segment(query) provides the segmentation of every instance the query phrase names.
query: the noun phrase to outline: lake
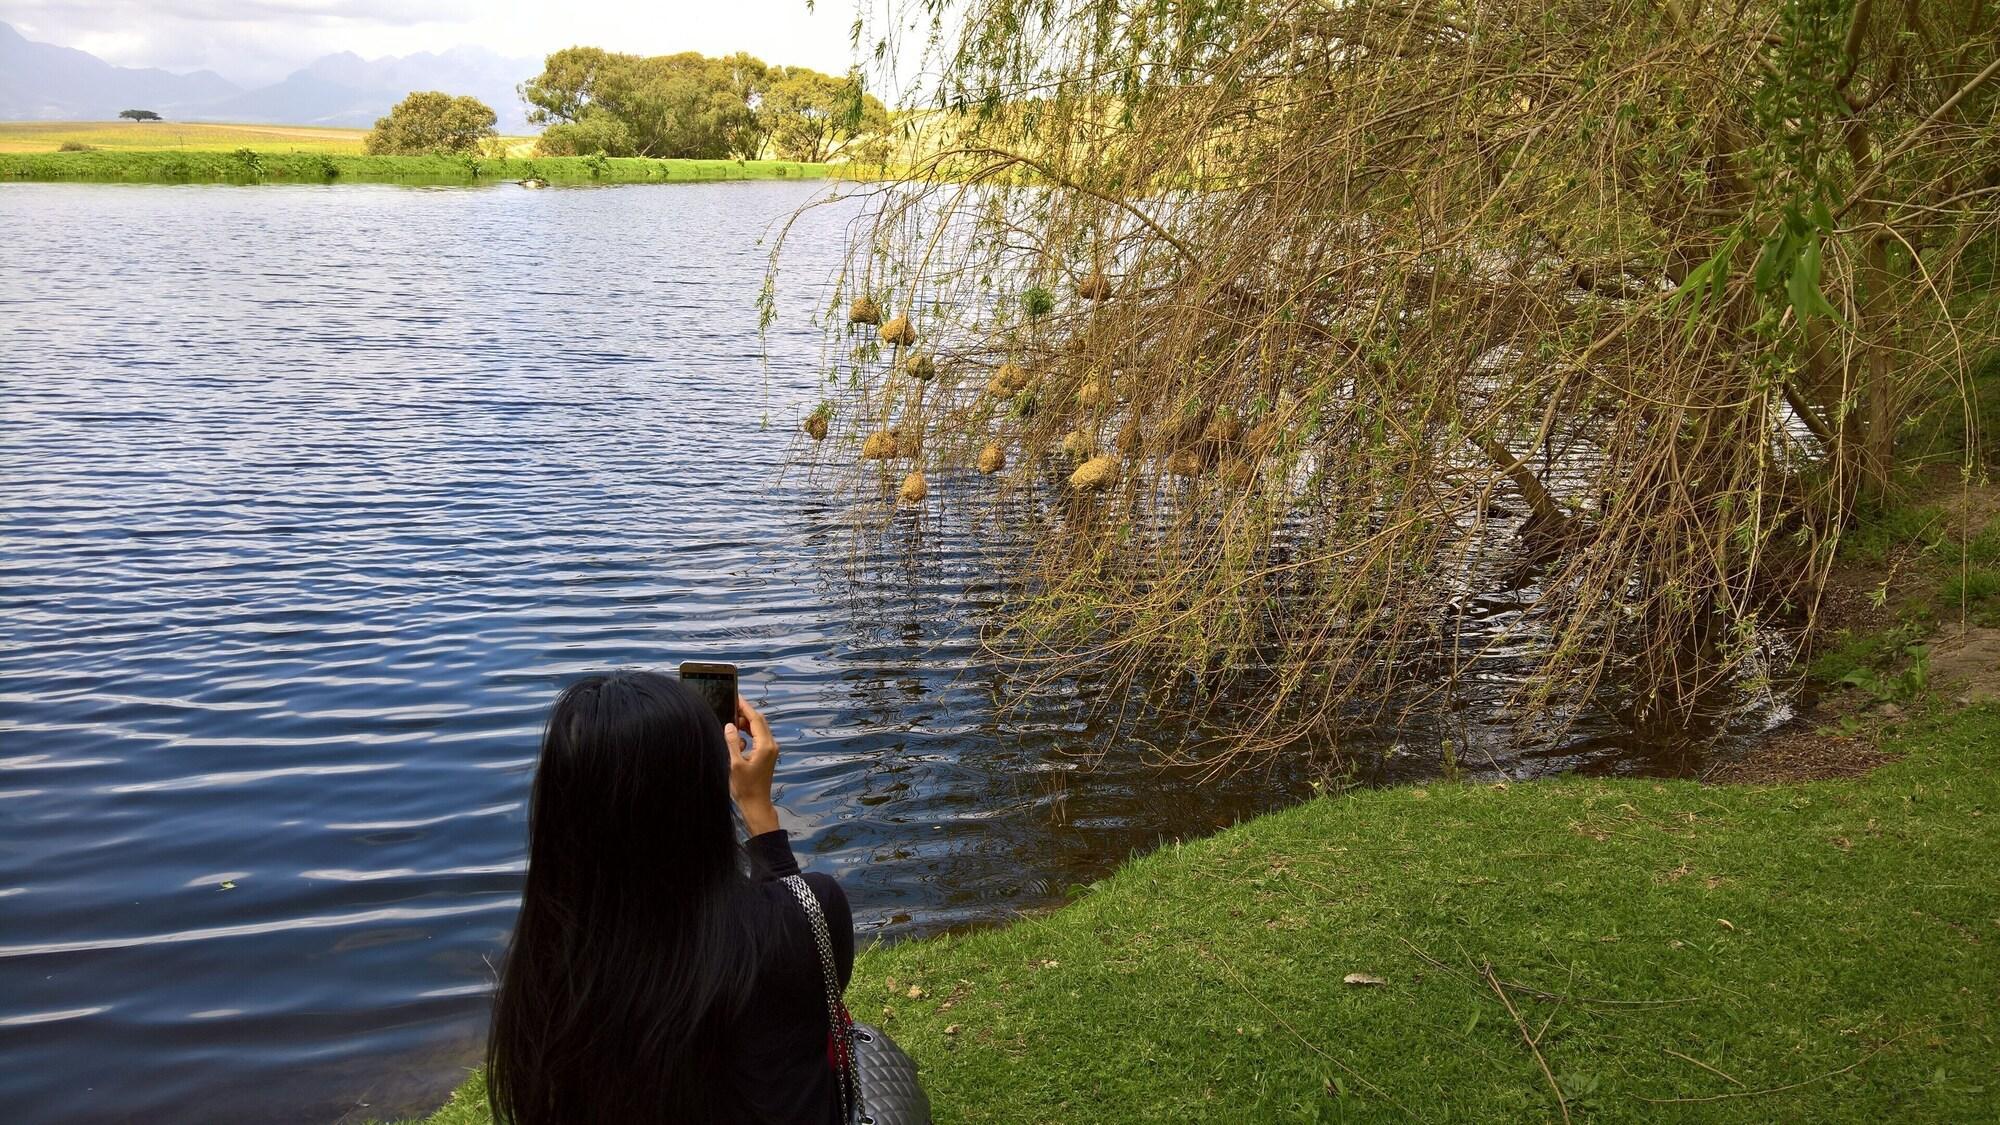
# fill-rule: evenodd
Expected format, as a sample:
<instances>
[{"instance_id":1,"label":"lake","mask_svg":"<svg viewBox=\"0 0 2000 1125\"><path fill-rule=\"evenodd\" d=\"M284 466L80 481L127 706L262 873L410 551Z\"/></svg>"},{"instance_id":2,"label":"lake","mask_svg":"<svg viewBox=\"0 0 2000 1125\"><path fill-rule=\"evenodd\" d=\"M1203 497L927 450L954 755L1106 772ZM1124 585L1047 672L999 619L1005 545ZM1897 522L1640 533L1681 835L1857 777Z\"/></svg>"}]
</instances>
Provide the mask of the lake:
<instances>
[{"instance_id":1,"label":"lake","mask_svg":"<svg viewBox=\"0 0 2000 1125\"><path fill-rule=\"evenodd\" d=\"M851 582L848 518L788 464L799 402L816 401L821 335L806 319L854 206L824 208L807 220L786 270L802 292L763 350L755 331L770 225L822 190L792 183L576 190L4 185L0 193L0 704L0 1098L12 1119L334 1120L413 1111L441 1097L473 1058L523 866L524 800L542 712L560 686L584 670L706 656L739 661L788 746L778 792L803 856L848 881L862 928L890 935L994 918L1047 902L1165 835L1200 832L1297 795L1253 780L1160 801L1146 768L1109 769L1070 789L1072 723L1000 716L974 634L994 578L975 540L946 536L886 584Z\"/></svg>"},{"instance_id":2,"label":"lake","mask_svg":"<svg viewBox=\"0 0 2000 1125\"><path fill-rule=\"evenodd\" d=\"M767 342L755 332L772 226L825 187L742 183L597 189L0 185L0 1030L0 1098L11 1120L355 1121L417 1112L439 1101L478 1056L491 981L522 879L525 798L542 713L558 688L587 669L735 659L787 745L777 793L802 858L846 881L865 940L997 920L1051 903L1161 840L1203 833L1309 794L1309 770L1287 766L1194 785L1118 745L1087 773L1075 752L1105 748L1079 692L1007 709L977 640L1007 573L1004 545L958 520L857 556L853 514L796 465L796 417L818 397L823 337L809 319L859 203L812 211L786 255L787 303ZM1685 763L1586 723L1561 747L1519 754L1491 708L1499 691L1453 698L1448 721L1489 747L1479 766L1510 777L1575 768L1677 772ZM1383 730L1370 777L1422 776L1437 765Z\"/></svg>"}]
</instances>

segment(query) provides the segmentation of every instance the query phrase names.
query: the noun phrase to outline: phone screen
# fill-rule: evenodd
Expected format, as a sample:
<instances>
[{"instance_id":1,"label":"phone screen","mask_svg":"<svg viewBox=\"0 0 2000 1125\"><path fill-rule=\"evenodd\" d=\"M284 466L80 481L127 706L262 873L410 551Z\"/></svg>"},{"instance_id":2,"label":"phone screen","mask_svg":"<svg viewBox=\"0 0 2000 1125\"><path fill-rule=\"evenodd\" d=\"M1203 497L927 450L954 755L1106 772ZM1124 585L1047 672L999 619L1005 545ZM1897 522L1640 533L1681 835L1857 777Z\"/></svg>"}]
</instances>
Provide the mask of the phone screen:
<instances>
[{"instance_id":1,"label":"phone screen","mask_svg":"<svg viewBox=\"0 0 2000 1125\"><path fill-rule=\"evenodd\" d=\"M737 671L732 664L698 664L690 662L681 665L680 674L682 681L708 702L720 722L726 725L736 721Z\"/></svg>"}]
</instances>

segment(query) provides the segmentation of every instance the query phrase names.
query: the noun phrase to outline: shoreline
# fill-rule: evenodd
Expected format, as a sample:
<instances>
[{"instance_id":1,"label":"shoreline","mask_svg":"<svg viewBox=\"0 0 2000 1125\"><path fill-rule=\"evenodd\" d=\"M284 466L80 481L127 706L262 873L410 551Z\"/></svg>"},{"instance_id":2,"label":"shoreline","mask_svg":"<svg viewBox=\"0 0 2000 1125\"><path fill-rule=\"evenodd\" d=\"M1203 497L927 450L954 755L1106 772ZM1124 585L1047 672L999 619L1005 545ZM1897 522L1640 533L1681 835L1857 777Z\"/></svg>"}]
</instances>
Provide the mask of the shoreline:
<instances>
[{"instance_id":1,"label":"shoreline","mask_svg":"<svg viewBox=\"0 0 2000 1125\"><path fill-rule=\"evenodd\" d=\"M31 182L295 184L394 183L429 185L468 185L524 181L533 178L553 184L598 184L712 182L739 180L824 180L838 175L831 165L786 161L690 160L616 157L479 158L447 156L371 156L309 152L245 150L232 151L143 150L36 153L0 153L0 181Z\"/></svg>"},{"instance_id":2,"label":"shoreline","mask_svg":"<svg viewBox=\"0 0 2000 1125\"><path fill-rule=\"evenodd\" d=\"M1132 860L1055 911L991 929L874 946L860 954L847 999L857 1018L884 1025L916 1059L941 1119L1143 1121L1400 1116L1512 1122L1582 1109L1595 1120L1675 1120L1695 1102L1722 1120L1971 1120L1992 1109L2000 1048L2000 963L1985 948L2000 936L2000 885L1971 875L2000 861L2000 705L1935 708L1879 730L1885 764L1861 777L1768 784L1563 777L1516 784L1430 783L1324 797ZM485 1125L484 1082L475 1071L423 1125Z\"/></svg>"},{"instance_id":3,"label":"shoreline","mask_svg":"<svg viewBox=\"0 0 2000 1125\"><path fill-rule=\"evenodd\" d=\"M2000 960L1989 953L2000 932L2000 606L2000 515L2000 491L1932 493L1857 530L1843 547L1823 643L1800 667L1821 690L1814 705L1699 779L1553 777L1511 784L1443 780L1329 794L1195 840L1164 842L1045 914L863 949L846 998L857 1018L884 1026L917 1060L940 1119L1120 1121L1288 1119L1613 1120L1985 1120L2000 1110ZM482 1076L475 1069L421 1125L489 1125Z\"/></svg>"},{"instance_id":4,"label":"shoreline","mask_svg":"<svg viewBox=\"0 0 2000 1125\"><path fill-rule=\"evenodd\" d=\"M1984 1120L2000 1109L2000 960L1988 951L2000 932L2000 716L2000 593L1971 598L1968 582L2000 565L2000 490L1936 491L1857 530L1841 550L1824 642L1799 668L1821 690L1815 704L1700 779L1553 777L1511 784L1445 780L1331 794L1132 859L1058 908L998 926L874 946L860 953L847 999L857 1018L884 1026L915 1059L944 1119L1117 1121L1287 1119L1558 1120L1578 1110L1592 1120ZM482 1076L475 1069L421 1125L488 1125Z\"/></svg>"}]
</instances>

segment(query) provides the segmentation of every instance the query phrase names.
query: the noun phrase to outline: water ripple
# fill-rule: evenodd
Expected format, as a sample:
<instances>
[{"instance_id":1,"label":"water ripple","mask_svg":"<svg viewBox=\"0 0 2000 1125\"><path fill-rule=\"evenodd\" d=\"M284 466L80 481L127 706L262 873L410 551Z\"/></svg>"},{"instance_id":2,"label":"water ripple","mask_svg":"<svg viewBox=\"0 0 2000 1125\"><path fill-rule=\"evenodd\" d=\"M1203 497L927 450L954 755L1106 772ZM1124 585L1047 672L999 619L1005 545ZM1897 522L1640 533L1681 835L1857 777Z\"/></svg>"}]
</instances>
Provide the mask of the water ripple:
<instances>
[{"instance_id":1,"label":"water ripple","mask_svg":"<svg viewBox=\"0 0 2000 1125\"><path fill-rule=\"evenodd\" d=\"M877 557L849 557L851 519L786 470L796 407L821 395L822 339L798 295L761 344L754 330L771 225L818 189L787 183L560 191L0 185L0 481L0 1058L0 1098L11 1120L329 1120L368 1100L367 1116L398 1117L440 1097L477 1053L492 976L519 894L526 794L541 714L560 685L588 668L733 659L789 744L778 791L802 853L847 883L861 929L895 936L1006 916L1099 876L1129 854L1297 799L1309 779L1284 772L1198 786L1160 775L1134 746L1102 746L1077 697L1055 695L1034 715L999 711L976 631L997 593L992 537L950 518L929 523L917 551L894 533ZM804 289L834 268L854 208L837 205L803 220L785 270ZM1500 765L1531 772L1617 757L1585 743L1558 761L1511 757L1493 732ZM1102 769L1081 773L1072 754L1109 749ZM967 485L937 474L940 502ZM885 582L847 582L874 566Z\"/></svg>"}]
</instances>

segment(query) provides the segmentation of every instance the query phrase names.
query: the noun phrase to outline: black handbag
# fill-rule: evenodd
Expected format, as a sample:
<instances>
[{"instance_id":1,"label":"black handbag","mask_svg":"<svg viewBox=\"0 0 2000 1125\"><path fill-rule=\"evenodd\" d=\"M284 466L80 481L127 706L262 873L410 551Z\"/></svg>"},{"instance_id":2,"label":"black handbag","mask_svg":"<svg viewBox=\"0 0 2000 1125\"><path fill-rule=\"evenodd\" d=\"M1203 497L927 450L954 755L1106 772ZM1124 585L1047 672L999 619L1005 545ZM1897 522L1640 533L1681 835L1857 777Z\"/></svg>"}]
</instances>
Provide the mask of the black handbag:
<instances>
[{"instance_id":1,"label":"black handbag","mask_svg":"<svg viewBox=\"0 0 2000 1125\"><path fill-rule=\"evenodd\" d=\"M843 1119L857 1125L932 1125L929 1100L919 1081L915 1062L880 1028L854 1022L841 999L830 933L819 901L802 877L794 874L783 879L807 915L820 959L828 1012L830 1058L836 1060Z\"/></svg>"}]
</instances>

